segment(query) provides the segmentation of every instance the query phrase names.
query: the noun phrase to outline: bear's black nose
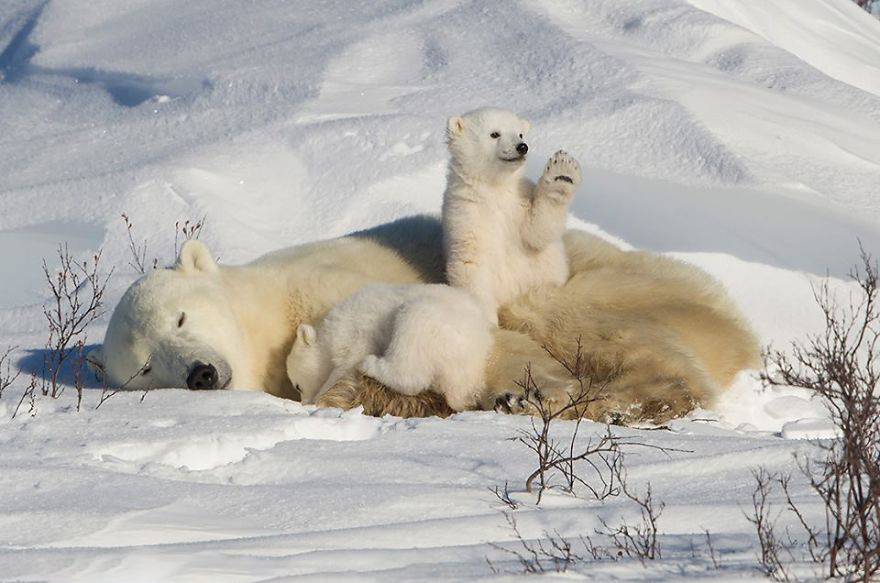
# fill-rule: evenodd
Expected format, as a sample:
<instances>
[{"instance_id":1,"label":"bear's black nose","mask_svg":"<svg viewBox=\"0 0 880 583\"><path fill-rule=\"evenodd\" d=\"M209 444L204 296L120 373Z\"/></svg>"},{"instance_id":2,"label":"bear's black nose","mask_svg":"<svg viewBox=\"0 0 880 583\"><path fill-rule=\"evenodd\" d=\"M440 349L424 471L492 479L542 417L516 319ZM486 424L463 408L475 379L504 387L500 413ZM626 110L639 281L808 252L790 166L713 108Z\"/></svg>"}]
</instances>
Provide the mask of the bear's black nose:
<instances>
[{"instance_id":1,"label":"bear's black nose","mask_svg":"<svg viewBox=\"0 0 880 583\"><path fill-rule=\"evenodd\" d=\"M528 151L528 147L526 143L522 142L517 145L516 150L521 156L525 156L526 155Z\"/></svg>"},{"instance_id":2,"label":"bear's black nose","mask_svg":"<svg viewBox=\"0 0 880 583\"><path fill-rule=\"evenodd\" d=\"M217 388L218 378L217 370L213 365L200 363L193 368L187 379L187 387L192 390L212 390Z\"/></svg>"}]
</instances>

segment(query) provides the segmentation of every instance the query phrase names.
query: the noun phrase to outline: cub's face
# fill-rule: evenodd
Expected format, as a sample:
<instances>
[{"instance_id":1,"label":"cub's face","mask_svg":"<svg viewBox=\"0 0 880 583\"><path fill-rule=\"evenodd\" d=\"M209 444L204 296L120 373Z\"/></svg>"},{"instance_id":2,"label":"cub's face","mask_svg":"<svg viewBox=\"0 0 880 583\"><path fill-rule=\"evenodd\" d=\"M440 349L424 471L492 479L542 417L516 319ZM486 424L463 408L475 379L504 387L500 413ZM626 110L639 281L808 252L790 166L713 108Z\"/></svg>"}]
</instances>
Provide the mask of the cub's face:
<instances>
[{"instance_id":1,"label":"cub's face","mask_svg":"<svg viewBox=\"0 0 880 583\"><path fill-rule=\"evenodd\" d=\"M88 354L88 360L94 371L108 386L132 389L164 388L216 389L239 388L260 389L251 385L243 333L234 308L225 289L216 264L204 244L192 241L184 245L178 263L174 268L156 270L137 281L127 290L112 314L102 347Z\"/></svg>"},{"instance_id":2,"label":"cub's face","mask_svg":"<svg viewBox=\"0 0 880 583\"><path fill-rule=\"evenodd\" d=\"M526 159L528 146L525 140L530 124L506 109L482 108L468 113L460 117L450 118L448 122L449 149L451 154L453 167L462 177L491 183L509 179L520 171Z\"/></svg>"},{"instance_id":3,"label":"cub's face","mask_svg":"<svg viewBox=\"0 0 880 583\"><path fill-rule=\"evenodd\" d=\"M328 378L331 372L331 365L330 360L318 346L316 329L307 324L303 324L298 327L295 340L287 360L287 368L288 376L295 389L299 391L302 403L313 403L319 391Z\"/></svg>"}]
</instances>

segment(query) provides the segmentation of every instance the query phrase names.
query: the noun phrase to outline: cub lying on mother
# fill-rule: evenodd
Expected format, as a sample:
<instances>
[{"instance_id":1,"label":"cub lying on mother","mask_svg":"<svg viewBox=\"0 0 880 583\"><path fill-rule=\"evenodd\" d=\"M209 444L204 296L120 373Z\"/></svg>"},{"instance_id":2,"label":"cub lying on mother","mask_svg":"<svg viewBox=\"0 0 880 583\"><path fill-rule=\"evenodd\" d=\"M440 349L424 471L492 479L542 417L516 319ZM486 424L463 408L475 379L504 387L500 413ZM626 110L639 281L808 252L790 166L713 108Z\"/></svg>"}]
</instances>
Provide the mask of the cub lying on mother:
<instances>
[{"instance_id":1,"label":"cub lying on mother","mask_svg":"<svg viewBox=\"0 0 880 583\"><path fill-rule=\"evenodd\" d=\"M580 165L563 151L553 155L537 185L524 176L522 170L529 149L524 137L530 125L512 112L495 108L482 108L448 120L448 134L451 157L442 215L444 254L449 285L413 284L368 284L335 306L319 323L300 325L287 364L288 375L305 403L318 402L334 386L356 384L360 373L403 395L414 396L429 390L442 396L453 410L472 409L486 385L485 371L496 333L498 307L544 284L562 285L570 273L562 239L568 207L580 179ZM575 382L570 374L567 380L544 376L535 380L546 390ZM516 374L540 363L523 360L513 368ZM501 389L511 385L513 379L504 377Z\"/></svg>"},{"instance_id":2,"label":"cub lying on mother","mask_svg":"<svg viewBox=\"0 0 880 583\"><path fill-rule=\"evenodd\" d=\"M176 267L148 273L128 289L111 317L103 346L89 357L110 383L130 388L173 387L259 390L295 400L302 397L290 381L285 363L300 325L319 321L336 305L368 283L443 283L448 278L471 292L479 300L498 323L484 367L482 388L466 402L485 408L528 413L520 385L527 364L547 403L565 404L580 386L559 361L571 363L579 353L587 364L585 382L605 389L604 398L589 405L586 416L605 421L665 420L710 403L739 370L759 364L757 340L717 283L695 267L648 253L622 251L587 233L571 231L562 236L566 206L580 174L575 161L563 156L552 159L537 187L520 176L525 121L493 110L482 110L450 121L450 181L444 209L446 237L441 236L441 222L429 217L411 217L338 239L276 251L243 266L217 266L205 245L192 240L183 247ZM449 413L448 405L431 392L406 397L358 374L321 388L317 404L347 408L362 404L372 414L424 415ZM514 206L492 209L492 193L510 198ZM525 245L519 252L509 245Z\"/></svg>"},{"instance_id":3,"label":"cub lying on mother","mask_svg":"<svg viewBox=\"0 0 880 583\"><path fill-rule=\"evenodd\" d=\"M337 303L368 282L440 283L444 277L440 221L419 215L344 237L276 251L242 266L219 266L205 245L193 240L184 245L175 268L156 270L142 277L127 290L111 316L103 346L90 354L90 359L103 373L108 383L135 389L154 387L222 388L265 391L280 397L299 399L286 374L285 362L299 324L318 321ZM575 385L561 381L567 374L546 352L544 346L562 358L573 359L580 338L581 349L595 365L589 370L597 383L608 382L606 399L593 403L586 413L590 418L628 422L642 419L660 422L686 413L698 403L707 404L730 383L737 371L758 365L759 351L755 338L721 288L711 277L690 265L645 252L624 252L586 232L568 231L563 239L572 277L562 286L543 286L499 310L500 327L486 369L486 387L478 402L482 408L494 408L497 400L512 404L513 412L522 412L515 382L523 377L522 362L531 362L538 379L548 379L545 397L563 403ZM447 410L431 393L405 398L362 379L331 390L319 404L347 407L363 404L373 414L427 415Z\"/></svg>"}]
</instances>

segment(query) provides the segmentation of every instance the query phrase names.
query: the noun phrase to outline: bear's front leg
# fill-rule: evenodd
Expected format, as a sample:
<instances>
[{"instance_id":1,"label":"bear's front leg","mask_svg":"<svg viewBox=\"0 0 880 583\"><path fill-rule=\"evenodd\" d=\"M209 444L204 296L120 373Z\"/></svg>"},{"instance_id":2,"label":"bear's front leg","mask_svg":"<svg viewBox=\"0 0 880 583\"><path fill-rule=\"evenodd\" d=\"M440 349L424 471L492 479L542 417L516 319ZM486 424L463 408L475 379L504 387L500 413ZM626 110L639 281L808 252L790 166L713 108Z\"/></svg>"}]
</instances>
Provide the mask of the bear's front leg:
<instances>
[{"instance_id":1,"label":"bear's front leg","mask_svg":"<svg viewBox=\"0 0 880 583\"><path fill-rule=\"evenodd\" d=\"M530 247L538 251L561 239L564 232L569 203L581 181L581 170L578 161L563 151L558 151L548 160L543 174L535 188L524 227L523 240Z\"/></svg>"}]
</instances>

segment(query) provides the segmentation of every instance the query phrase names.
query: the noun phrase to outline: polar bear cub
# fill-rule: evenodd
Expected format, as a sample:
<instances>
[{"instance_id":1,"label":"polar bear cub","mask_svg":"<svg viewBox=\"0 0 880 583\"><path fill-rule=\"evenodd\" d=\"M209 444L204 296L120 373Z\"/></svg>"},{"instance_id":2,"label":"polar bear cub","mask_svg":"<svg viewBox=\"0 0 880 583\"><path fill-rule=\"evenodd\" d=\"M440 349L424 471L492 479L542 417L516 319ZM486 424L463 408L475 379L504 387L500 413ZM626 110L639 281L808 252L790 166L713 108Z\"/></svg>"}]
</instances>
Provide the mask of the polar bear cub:
<instances>
[{"instance_id":1,"label":"polar bear cub","mask_svg":"<svg viewBox=\"0 0 880 583\"><path fill-rule=\"evenodd\" d=\"M473 408L484 385L485 368L493 342L493 326L487 321L479 304L464 290L437 284L369 284L335 306L315 327L305 323L298 327L295 340L287 361L287 371L292 383L299 388L302 403L311 403L339 381L359 371L401 394L415 395L429 388L443 395L450 407L458 411Z\"/></svg>"},{"instance_id":2,"label":"polar bear cub","mask_svg":"<svg viewBox=\"0 0 880 583\"><path fill-rule=\"evenodd\" d=\"M580 166L576 160L560 150L550 158L537 185L522 175L528 149L525 139L530 124L506 109L482 108L448 120L448 144L451 157L442 210L443 237L448 280L451 285L469 290L484 307L491 322L497 322L497 308L540 284L563 284L570 272L562 240L569 203L581 180Z\"/></svg>"}]
</instances>

